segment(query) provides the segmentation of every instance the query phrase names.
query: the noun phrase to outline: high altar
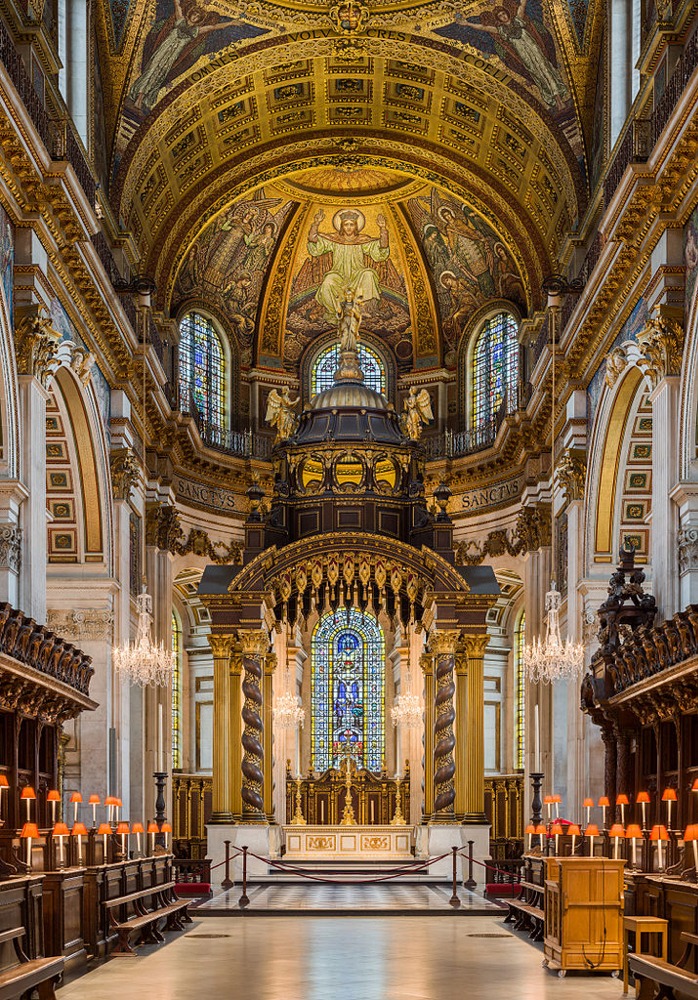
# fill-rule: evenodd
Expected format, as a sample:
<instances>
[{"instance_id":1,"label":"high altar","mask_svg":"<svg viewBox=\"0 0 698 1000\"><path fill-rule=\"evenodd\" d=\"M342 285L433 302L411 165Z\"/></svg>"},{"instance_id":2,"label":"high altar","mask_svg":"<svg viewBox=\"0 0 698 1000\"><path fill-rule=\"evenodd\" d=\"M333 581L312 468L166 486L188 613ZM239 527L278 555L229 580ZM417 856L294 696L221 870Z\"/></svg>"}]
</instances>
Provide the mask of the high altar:
<instances>
[{"instance_id":1,"label":"high altar","mask_svg":"<svg viewBox=\"0 0 698 1000\"><path fill-rule=\"evenodd\" d=\"M383 395L365 385L356 350L357 308L352 302L354 329L343 332L334 386L317 394L299 417L292 411L293 401L277 393L268 408L279 432L274 458L275 482L268 508L260 486L249 488L250 513L245 526L244 566L208 566L198 592L210 612L214 675L213 814L208 829L209 853L222 858L224 841L251 846L256 854L310 855L312 844L334 857L351 841L358 855L411 856L433 856L473 840L476 858L488 855L488 830L484 810L484 653L487 642L486 615L500 591L491 566L455 566L448 488L432 483L431 510L427 502L419 413L431 412L421 392L413 393L402 421ZM348 756L358 772L353 790L356 828L341 823L345 802L331 775ZM424 706L417 728L392 727L389 716L401 695L415 695ZM289 758L294 772L312 773L300 783L304 824L291 822L285 767ZM273 709L283 695L304 708L305 724L299 732L284 727ZM411 764L400 791L405 828L393 825L395 798L394 775L404 758Z\"/></svg>"}]
</instances>

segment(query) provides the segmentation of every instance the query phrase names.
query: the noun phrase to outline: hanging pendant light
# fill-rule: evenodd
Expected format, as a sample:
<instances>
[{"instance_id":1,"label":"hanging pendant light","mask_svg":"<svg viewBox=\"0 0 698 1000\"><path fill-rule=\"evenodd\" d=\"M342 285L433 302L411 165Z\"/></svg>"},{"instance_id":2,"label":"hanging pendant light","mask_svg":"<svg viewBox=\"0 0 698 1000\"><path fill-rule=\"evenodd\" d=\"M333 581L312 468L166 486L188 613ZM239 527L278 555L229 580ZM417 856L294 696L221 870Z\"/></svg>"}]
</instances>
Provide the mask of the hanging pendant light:
<instances>
[{"instance_id":1,"label":"hanging pendant light","mask_svg":"<svg viewBox=\"0 0 698 1000\"><path fill-rule=\"evenodd\" d=\"M294 729L303 728L306 714L299 696L287 691L276 699L273 709L273 717L274 725L281 729L296 730Z\"/></svg>"},{"instance_id":2,"label":"hanging pendant light","mask_svg":"<svg viewBox=\"0 0 698 1000\"><path fill-rule=\"evenodd\" d=\"M115 669L133 684L139 686L166 686L170 682L175 666L175 654L162 643L155 643L152 638L153 604L152 596L147 592L147 582L145 574L145 532L142 532L142 550L141 555L143 568L142 591L137 597L138 623L135 642L112 648L112 661ZM146 451L146 360L148 325L151 295L155 285L148 279L139 279L135 287L138 294L142 329L143 363L142 388L142 454L144 485L147 484Z\"/></svg>"},{"instance_id":3,"label":"hanging pendant light","mask_svg":"<svg viewBox=\"0 0 698 1000\"><path fill-rule=\"evenodd\" d=\"M552 683L563 678L576 677L584 666L584 644L573 642L568 636L563 642L559 621L562 596L557 589L556 582L552 578L550 589L545 596L545 639L536 638L524 647L522 661L525 674L532 683ZM550 284L548 300L552 335L551 444L552 459L551 482L551 561L554 573L556 564L556 553L554 519L555 507L555 424L556 380L556 328L560 305L560 297L564 284L553 279Z\"/></svg>"},{"instance_id":4,"label":"hanging pendant light","mask_svg":"<svg viewBox=\"0 0 698 1000\"><path fill-rule=\"evenodd\" d=\"M391 710L391 717L393 726L408 729L415 729L422 726L423 716L423 705L421 699L416 695L409 692L395 696L394 704Z\"/></svg>"}]
</instances>

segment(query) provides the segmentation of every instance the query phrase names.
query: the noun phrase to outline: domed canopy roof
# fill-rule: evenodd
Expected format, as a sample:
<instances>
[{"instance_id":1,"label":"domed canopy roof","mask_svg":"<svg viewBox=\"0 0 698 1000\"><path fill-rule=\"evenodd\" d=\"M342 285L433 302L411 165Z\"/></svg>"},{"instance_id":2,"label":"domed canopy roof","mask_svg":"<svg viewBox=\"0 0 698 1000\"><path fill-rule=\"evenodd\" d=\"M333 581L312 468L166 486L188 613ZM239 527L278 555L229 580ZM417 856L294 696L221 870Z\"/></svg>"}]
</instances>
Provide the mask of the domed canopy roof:
<instances>
[{"instance_id":1,"label":"domed canopy roof","mask_svg":"<svg viewBox=\"0 0 698 1000\"><path fill-rule=\"evenodd\" d=\"M382 394L368 387L360 379L341 379L328 389L316 395L301 416L299 428L292 441L292 445L305 445L323 442L369 442L386 444L392 446L405 444L395 409Z\"/></svg>"}]
</instances>

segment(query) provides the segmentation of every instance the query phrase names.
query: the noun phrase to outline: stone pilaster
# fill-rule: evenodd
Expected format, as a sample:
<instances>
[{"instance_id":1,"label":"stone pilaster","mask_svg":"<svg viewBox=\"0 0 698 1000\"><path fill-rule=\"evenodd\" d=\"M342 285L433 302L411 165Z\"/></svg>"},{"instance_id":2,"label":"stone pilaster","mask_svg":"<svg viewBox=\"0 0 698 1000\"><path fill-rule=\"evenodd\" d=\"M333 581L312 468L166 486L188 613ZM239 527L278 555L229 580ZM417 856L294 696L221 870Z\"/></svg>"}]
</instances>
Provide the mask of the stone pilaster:
<instances>
[{"instance_id":1,"label":"stone pilaster","mask_svg":"<svg viewBox=\"0 0 698 1000\"><path fill-rule=\"evenodd\" d=\"M466 808L466 789L468 769L468 741L470 728L468 710L468 658L464 651L458 651L455 657L456 689L455 718L455 762L456 766L455 779L455 786L456 796L454 806L456 818L461 821L465 818Z\"/></svg>"},{"instance_id":2,"label":"stone pilaster","mask_svg":"<svg viewBox=\"0 0 698 1000\"><path fill-rule=\"evenodd\" d=\"M485 634L465 634L463 641L467 658L467 735L466 744L467 772L464 791L465 815L465 823L480 824L486 821L484 806L484 656L489 636Z\"/></svg>"},{"instance_id":3,"label":"stone pilaster","mask_svg":"<svg viewBox=\"0 0 698 1000\"><path fill-rule=\"evenodd\" d=\"M434 721L435 717L434 680L434 657L429 653L423 653L420 658L420 665L424 679L424 761L423 811L422 822L428 822L431 818L434 806Z\"/></svg>"},{"instance_id":4,"label":"stone pilaster","mask_svg":"<svg viewBox=\"0 0 698 1000\"><path fill-rule=\"evenodd\" d=\"M273 751L273 717L272 713L273 699L273 680L277 665L277 658L275 653L268 653L264 658L263 690L264 756L265 765L263 769L264 773L264 810L268 821L273 822L275 818L274 794Z\"/></svg>"},{"instance_id":5,"label":"stone pilaster","mask_svg":"<svg viewBox=\"0 0 698 1000\"><path fill-rule=\"evenodd\" d=\"M242 656L239 651L234 651L230 663L229 689L228 763L230 776L230 805L235 820L241 819L243 807L242 802L242 759L243 755L242 742L243 725L242 720L242 675L243 669Z\"/></svg>"},{"instance_id":6,"label":"stone pilaster","mask_svg":"<svg viewBox=\"0 0 698 1000\"><path fill-rule=\"evenodd\" d=\"M244 823L266 822L264 788L264 737L262 684L263 678L263 662L269 648L269 636L260 630L240 631L242 651L243 678L242 689L244 700L242 715L244 726L242 738L243 753L242 766L242 814Z\"/></svg>"},{"instance_id":7,"label":"stone pilaster","mask_svg":"<svg viewBox=\"0 0 698 1000\"><path fill-rule=\"evenodd\" d=\"M213 655L214 683L213 753L212 798L212 814L209 823L229 823L233 820L231 796L231 777L228 724L230 717L230 663L234 640L233 636L222 634L210 634L209 641Z\"/></svg>"},{"instance_id":8,"label":"stone pilaster","mask_svg":"<svg viewBox=\"0 0 698 1000\"><path fill-rule=\"evenodd\" d=\"M456 769L454 756L455 738L453 725L455 720L454 698L456 689L454 680L455 652L459 634L455 629L436 633L430 640L430 648L434 655L436 687L434 703L435 707L434 734L434 801L432 821L447 822L455 822L454 804L456 796L454 778Z\"/></svg>"}]
</instances>

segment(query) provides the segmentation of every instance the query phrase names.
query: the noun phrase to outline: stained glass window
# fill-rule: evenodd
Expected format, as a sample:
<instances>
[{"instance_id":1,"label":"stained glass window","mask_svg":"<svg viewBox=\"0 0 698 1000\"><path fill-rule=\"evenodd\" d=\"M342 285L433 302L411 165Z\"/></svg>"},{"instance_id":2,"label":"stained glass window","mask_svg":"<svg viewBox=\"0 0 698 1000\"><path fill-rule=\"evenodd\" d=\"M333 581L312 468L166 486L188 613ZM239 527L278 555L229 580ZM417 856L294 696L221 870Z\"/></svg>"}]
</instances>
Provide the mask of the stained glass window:
<instances>
[{"instance_id":1,"label":"stained glass window","mask_svg":"<svg viewBox=\"0 0 698 1000\"><path fill-rule=\"evenodd\" d=\"M224 424L224 361L221 341L210 319L196 312L190 312L180 321L179 372L181 409L188 413L190 396L192 397L202 421L212 428L222 429Z\"/></svg>"},{"instance_id":2,"label":"stained glass window","mask_svg":"<svg viewBox=\"0 0 698 1000\"><path fill-rule=\"evenodd\" d=\"M523 655L525 640L525 612L521 612L514 636L514 684L515 688L514 695L515 702L514 711L514 766L516 770L524 770L525 740L525 676L523 666Z\"/></svg>"},{"instance_id":3,"label":"stained glass window","mask_svg":"<svg viewBox=\"0 0 698 1000\"><path fill-rule=\"evenodd\" d=\"M384 709L385 643L382 629L374 616L351 609L342 609L322 616L314 631L311 645L312 667L312 724L311 747L313 768L321 772L332 766L337 767L345 755L347 745L358 767L377 772L384 767L385 741Z\"/></svg>"},{"instance_id":4,"label":"stained glass window","mask_svg":"<svg viewBox=\"0 0 698 1000\"><path fill-rule=\"evenodd\" d=\"M505 396L515 393L518 379L518 349L517 324L512 314L501 312L486 322L477 340L474 351L473 374L472 412L473 428L493 420Z\"/></svg>"},{"instance_id":5,"label":"stained glass window","mask_svg":"<svg viewBox=\"0 0 698 1000\"><path fill-rule=\"evenodd\" d=\"M334 383L334 375L339 365L339 344L335 343L324 350L317 356L312 368L310 392L311 396L330 388ZM357 350L359 363L364 375L364 384L375 391L385 394L386 390L386 378L384 366L377 353L363 343L359 343Z\"/></svg>"},{"instance_id":6,"label":"stained glass window","mask_svg":"<svg viewBox=\"0 0 698 1000\"><path fill-rule=\"evenodd\" d=\"M172 646L174 662L172 680L172 715L171 722L172 744L172 768L181 768L182 746L181 718L182 656L182 633L181 624L177 614L173 609L172 614Z\"/></svg>"}]
</instances>

